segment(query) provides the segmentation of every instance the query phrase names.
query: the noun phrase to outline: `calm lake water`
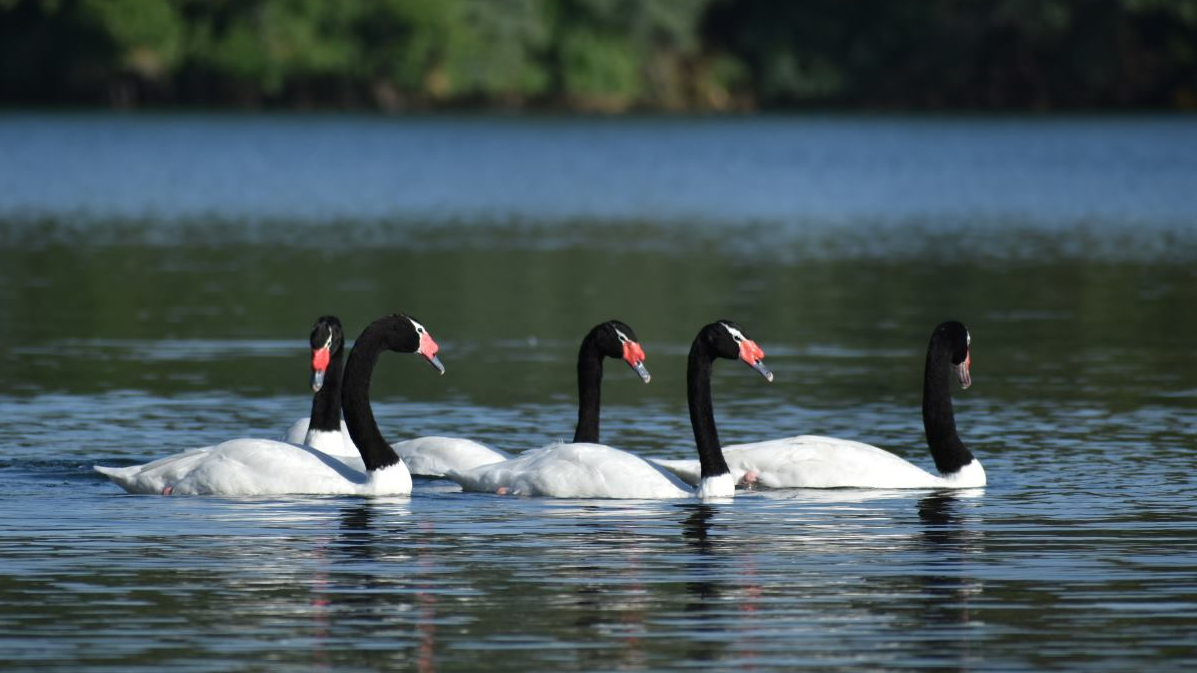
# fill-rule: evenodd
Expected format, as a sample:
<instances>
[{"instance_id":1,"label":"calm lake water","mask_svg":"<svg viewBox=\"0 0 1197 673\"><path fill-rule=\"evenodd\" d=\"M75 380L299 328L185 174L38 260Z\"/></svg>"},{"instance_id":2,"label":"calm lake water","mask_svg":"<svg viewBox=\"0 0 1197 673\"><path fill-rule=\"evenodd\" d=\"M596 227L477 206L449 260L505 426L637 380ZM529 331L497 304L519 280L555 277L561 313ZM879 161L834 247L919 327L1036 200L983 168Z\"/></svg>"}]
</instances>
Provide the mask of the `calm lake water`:
<instances>
[{"instance_id":1,"label":"calm lake water","mask_svg":"<svg viewBox=\"0 0 1197 673\"><path fill-rule=\"evenodd\" d=\"M0 115L0 418L0 656L6 670L648 670L1192 670L1197 664L1197 368L1197 120L1189 118L994 118L808 117L632 119L33 115ZM816 432L872 442L930 468L919 415L922 358L931 329L944 318L967 322L973 337L973 387L954 393L960 434L987 467L989 487L961 492L861 490L742 492L730 503L547 500L460 493L451 483L418 479L410 499L131 497L90 470L92 464L126 465L239 436L274 437L309 410L307 333L317 314L337 313L354 335L371 319L396 309L417 315L441 343L444 378L409 357L384 355L372 386L376 413L388 438L456 433L517 451L572 436L576 343L595 322L617 316L637 329L654 379L646 387L625 367L607 367L603 440L645 455L683 457L693 452L684 396L684 357L696 329L715 318L735 318L762 345L777 376L772 386L735 362L717 366L713 390L722 440L730 443Z\"/></svg>"}]
</instances>

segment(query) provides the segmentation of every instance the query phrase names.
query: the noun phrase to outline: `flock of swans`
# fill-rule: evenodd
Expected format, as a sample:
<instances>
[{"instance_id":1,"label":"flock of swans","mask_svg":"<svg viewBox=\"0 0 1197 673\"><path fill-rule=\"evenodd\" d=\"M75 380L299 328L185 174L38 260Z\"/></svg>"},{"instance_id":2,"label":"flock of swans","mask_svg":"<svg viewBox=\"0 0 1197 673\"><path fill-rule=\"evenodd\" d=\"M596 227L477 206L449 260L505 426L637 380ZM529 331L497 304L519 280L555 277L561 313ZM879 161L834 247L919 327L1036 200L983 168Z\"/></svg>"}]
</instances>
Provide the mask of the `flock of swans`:
<instances>
[{"instance_id":1,"label":"flock of swans","mask_svg":"<svg viewBox=\"0 0 1197 673\"><path fill-rule=\"evenodd\" d=\"M410 316L395 313L372 322L358 337L346 359L343 354L344 336L340 321L331 315L318 318L311 333L313 402L310 417L296 422L281 440L236 439L179 453L142 465L94 468L130 493L172 495L274 495L289 494L406 495L412 491L412 475L450 478L466 491L568 498L727 498L738 488L968 488L986 485L985 471L957 435L949 388L953 373L963 388L970 386L970 335L962 323L951 321L939 324L931 335L925 364L922 412L926 437L938 474L930 473L882 449L856 441L806 435L722 447L715 424L709 379L716 359L739 359L772 382L762 349L735 323L724 319L704 326L693 340L687 361L687 396L698 459L651 460L599 443L600 388L604 358L623 359L646 383L650 380L644 353L631 326L612 320L595 326L582 341L577 366L579 397L578 420L573 442L558 443L512 455L470 439L429 436L389 445L378 428L369 400L370 379L382 351L419 354L443 375L436 342L422 324Z\"/></svg>"}]
</instances>

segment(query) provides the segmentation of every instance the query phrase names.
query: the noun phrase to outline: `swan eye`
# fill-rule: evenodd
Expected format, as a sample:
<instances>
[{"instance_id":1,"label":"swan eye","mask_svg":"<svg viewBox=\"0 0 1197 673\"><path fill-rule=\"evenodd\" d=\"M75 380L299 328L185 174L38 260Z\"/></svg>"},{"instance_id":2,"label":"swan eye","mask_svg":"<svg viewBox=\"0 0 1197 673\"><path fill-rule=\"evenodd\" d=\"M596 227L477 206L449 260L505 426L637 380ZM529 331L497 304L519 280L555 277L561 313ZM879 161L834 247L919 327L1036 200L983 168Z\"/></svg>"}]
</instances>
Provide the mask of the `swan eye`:
<instances>
[{"instance_id":1,"label":"swan eye","mask_svg":"<svg viewBox=\"0 0 1197 673\"><path fill-rule=\"evenodd\" d=\"M742 342L744 338L743 334L738 329L734 328L729 325L725 323L721 323L725 328L737 344Z\"/></svg>"},{"instance_id":2,"label":"swan eye","mask_svg":"<svg viewBox=\"0 0 1197 673\"><path fill-rule=\"evenodd\" d=\"M418 335L423 335L426 331L424 327L419 323L409 318L409 320L414 327L415 331Z\"/></svg>"},{"instance_id":3,"label":"swan eye","mask_svg":"<svg viewBox=\"0 0 1197 673\"><path fill-rule=\"evenodd\" d=\"M625 334L618 329L614 329L615 333L616 333L618 338L621 343L628 343L630 340Z\"/></svg>"}]
</instances>

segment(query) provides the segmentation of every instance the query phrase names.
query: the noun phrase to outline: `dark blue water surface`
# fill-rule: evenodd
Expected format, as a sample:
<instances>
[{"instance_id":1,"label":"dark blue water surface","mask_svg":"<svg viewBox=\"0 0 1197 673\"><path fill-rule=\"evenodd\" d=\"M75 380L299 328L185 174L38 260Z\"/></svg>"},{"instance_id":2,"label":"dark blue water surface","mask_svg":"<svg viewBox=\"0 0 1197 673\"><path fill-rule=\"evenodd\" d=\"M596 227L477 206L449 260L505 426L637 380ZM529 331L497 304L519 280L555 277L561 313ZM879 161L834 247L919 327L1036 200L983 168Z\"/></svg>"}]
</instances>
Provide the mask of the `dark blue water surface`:
<instances>
[{"instance_id":1,"label":"dark blue water surface","mask_svg":"<svg viewBox=\"0 0 1197 673\"><path fill-rule=\"evenodd\" d=\"M1185 671L1197 666L1197 315L1197 122L1188 118L1023 118L783 117L614 119L153 115L0 115L0 497L0 656L6 670L768 670ZM967 491L743 491L730 503L552 500L463 493L446 481L418 480L411 498L129 496L91 470L91 464L126 465L240 436L275 437L307 410L307 332L317 314L338 313L354 334L372 318L395 309L416 314L441 343L446 377L401 356L383 356L371 391L385 436L458 434L517 451L572 436L576 343L595 322L617 316L636 327L654 377L649 386L614 364L604 379L603 440L644 455L682 457L694 452L684 399L684 360L693 333L712 318L735 318L763 347L778 379L771 386L735 362L718 365L713 387L721 437L729 443L816 432L871 442L931 469L920 430L921 370L927 335L941 319L962 319L973 334L973 387L954 395L961 435L987 468L989 486Z\"/></svg>"}]
</instances>

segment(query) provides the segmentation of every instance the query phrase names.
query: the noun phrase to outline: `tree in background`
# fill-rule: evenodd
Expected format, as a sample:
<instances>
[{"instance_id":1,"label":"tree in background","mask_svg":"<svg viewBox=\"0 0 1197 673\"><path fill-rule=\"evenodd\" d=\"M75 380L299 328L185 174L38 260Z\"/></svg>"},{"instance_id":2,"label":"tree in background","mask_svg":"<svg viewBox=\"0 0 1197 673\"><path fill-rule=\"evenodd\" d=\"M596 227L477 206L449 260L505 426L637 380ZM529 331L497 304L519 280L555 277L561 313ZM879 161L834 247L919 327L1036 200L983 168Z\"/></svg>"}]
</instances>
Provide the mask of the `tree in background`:
<instances>
[{"instance_id":1,"label":"tree in background","mask_svg":"<svg viewBox=\"0 0 1197 673\"><path fill-rule=\"evenodd\" d=\"M170 105L416 109L440 107L528 107L600 111L844 107L918 109L1034 109L1115 107L1192 108L1197 106L1197 7L1195 0L923 0L918 2L801 0L341 0L0 0L0 103L8 105Z\"/></svg>"}]
</instances>

